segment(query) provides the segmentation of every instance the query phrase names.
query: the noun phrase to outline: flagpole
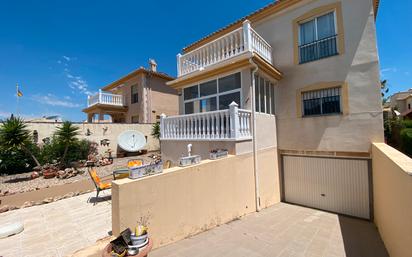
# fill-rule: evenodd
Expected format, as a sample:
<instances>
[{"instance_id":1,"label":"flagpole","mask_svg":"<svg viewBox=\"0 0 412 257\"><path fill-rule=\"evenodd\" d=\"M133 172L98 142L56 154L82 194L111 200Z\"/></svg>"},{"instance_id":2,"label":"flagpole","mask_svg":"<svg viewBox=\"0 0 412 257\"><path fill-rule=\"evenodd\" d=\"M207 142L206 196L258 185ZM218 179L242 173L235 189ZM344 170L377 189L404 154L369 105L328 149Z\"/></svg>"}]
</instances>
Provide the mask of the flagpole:
<instances>
[{"instance_id":1,"label":"flagpole","mask_svg":"<svg viewBox=\"0 0 412 257\"><path fill-rule=\"evenodd\" d=\"M19 95L18 91L19 93L18 87L18 83L16 83L16 99L17 103L16 108L16 117L19 117Z\"/></svg>"}]
</instances>

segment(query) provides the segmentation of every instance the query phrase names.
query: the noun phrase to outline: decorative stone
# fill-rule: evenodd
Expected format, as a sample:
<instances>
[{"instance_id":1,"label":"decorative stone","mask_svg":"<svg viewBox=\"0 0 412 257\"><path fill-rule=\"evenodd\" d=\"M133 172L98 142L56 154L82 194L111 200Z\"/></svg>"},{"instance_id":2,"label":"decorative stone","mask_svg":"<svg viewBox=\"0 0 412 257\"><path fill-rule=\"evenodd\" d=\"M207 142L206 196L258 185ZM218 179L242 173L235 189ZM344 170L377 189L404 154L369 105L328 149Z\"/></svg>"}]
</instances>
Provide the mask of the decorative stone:
<instances>
[{"instance_id":1,"label":"decorative stone","mask_svg":"<svg viewBox=\"0 0 412 257\"><path fill-rule=\"evenodd\" d=\"M50 197L43 200L44 205L45 204L50 203L54 201L52 197Z\"/></svg>"},{"instance_id":2,"label":"decorative stone","mask_svg":"<svg viewBox=\"0 0 412 257\"><path fill-rule=\"evenodd\" d=\"M42 170L44 168L41 166L35 166L33 169L33 171L37 171L37 172Z\"/></svg>"},{"instance_id":3,"label":"decorative stone","mask_svg":"<svg viewBox=\"0 0 412 257\"><path fill-rule=\"evenodd\" d=\"M39 174L37 171L33 171L35 172L32 172L30 176L32 178L30 179L35 179L41 176Z\"/></svg>"},{"instance_id":4,"label":"decorative stone","mask_svg":"<svg viewBox=\"0 0 412 257\"><path fill-rule=\"evenodd\" d=\"M0 213L3 213L9 211L10 209L8 205L3 205L5 206L0 207Z\"/></svg>"}]
</instances>

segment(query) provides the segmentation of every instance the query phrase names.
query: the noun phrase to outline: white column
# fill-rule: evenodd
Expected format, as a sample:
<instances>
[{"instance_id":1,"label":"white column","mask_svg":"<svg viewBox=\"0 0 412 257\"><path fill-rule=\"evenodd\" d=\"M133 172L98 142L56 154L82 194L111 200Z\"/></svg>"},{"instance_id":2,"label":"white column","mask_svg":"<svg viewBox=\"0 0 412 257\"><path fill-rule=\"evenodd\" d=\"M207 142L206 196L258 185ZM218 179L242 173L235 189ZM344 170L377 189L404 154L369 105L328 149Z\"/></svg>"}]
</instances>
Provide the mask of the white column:
<instances>
[{"instance_id":1,"label":"white column","mask_svg":"<svg viewBox=\"0 0 412 257\"><path fill-rule=\"evenodd\" d=\"M179 78L181 75L181 68L182 70L181 61L181 54L179 54L181 53L177 54L177 74Z\"/></svg>"},{"instance_id":2,"label":"white column","mask_svg":"<svg viewBox=\"0 0 412 257\"><path fill-rule=\"evenodd\" d=\"M165 134L163 133L165 133L164 120L166 117L166 116L163 112L160 116L160 137L161 139L165 138Z\"/></svg>"},{"instance_id":3,"label":"white column","mask_svg":"<svg viewBox=\"0 0 412 257\"><path fill-rule=\"evenodd\" d=\"M103 90L99 89L99 103L103 102L102 101L102 91Z\"/></svg>"},{"instance_id":4,"label":"white column","mask_svg":"<svg viewBox=\"0 0 412 257\"><path fill-rule=\"evenodd\" d=\"M230 138L238 138L240 137L240 133L239 128L240 127L238 115L239 115L238 110L238 104L234 102L232 102L229 106L230 125Z\"/></svg>"},{"instance_id":5,"label":"white column","mask_svg":"<svg viewBox=\"0 0 412 257\"><path fill-rule=\"evenodd\" d=\"M252 51L252 44L251 29L251 25L249 20L245 20L243 23L243 36L245 51Z\"/></svg>"}]
</instances>

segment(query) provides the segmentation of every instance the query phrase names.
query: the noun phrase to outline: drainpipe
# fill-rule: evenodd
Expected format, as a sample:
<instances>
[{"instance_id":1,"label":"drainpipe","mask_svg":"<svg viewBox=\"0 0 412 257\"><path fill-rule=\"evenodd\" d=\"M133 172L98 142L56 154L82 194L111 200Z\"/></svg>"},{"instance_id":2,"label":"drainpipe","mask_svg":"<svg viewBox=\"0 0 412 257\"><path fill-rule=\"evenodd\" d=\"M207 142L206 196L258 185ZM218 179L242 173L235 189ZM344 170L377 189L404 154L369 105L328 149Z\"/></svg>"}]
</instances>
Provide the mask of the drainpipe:
<instances>
[{"instance_id":1,"label":"drainpipe","mask_svg":"<svg viewBox=\"0 0 412 257\"><path fill-rule=\"evenodd\" d=\"M249 62L254 66L254 70L252 72L252 94L251 98L252 98L251 104L252 114L252 127L253 135L252 133L253 153L254 172L255 188L255 193L256 211L259 212L260 210L260 200L259 185L258 166L257 145L256 138L257 140L256 133L257 135L256 128L256 114L255 105L256 107L255 98L256 93L255 90L255 75L258 70L258 67L251 58L249 58Z\"/></svg>"}]
</instances>

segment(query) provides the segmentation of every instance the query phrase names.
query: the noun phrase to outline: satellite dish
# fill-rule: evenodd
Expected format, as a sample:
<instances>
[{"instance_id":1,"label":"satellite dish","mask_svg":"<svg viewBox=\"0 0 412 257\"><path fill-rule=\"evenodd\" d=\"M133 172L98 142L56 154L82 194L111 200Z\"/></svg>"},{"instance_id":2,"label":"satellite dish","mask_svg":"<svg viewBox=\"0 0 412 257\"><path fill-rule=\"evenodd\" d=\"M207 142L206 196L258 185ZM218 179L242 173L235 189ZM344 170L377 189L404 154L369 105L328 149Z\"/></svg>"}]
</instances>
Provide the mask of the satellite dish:
<instances>
[{"instance_id":1,"label":"satellite dish","mask_svg":"<svg viewBox=\"0 0 412 257\"><path fill-rule=\"evenodd\" d=\"M130 152L136 152L142 149L146 144L146 139L144 135L140 132L132 130L128 130L121 133L118 137L117 142L118 140L118 145L124 150Z\"/></svg>"}]
</instances>

